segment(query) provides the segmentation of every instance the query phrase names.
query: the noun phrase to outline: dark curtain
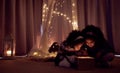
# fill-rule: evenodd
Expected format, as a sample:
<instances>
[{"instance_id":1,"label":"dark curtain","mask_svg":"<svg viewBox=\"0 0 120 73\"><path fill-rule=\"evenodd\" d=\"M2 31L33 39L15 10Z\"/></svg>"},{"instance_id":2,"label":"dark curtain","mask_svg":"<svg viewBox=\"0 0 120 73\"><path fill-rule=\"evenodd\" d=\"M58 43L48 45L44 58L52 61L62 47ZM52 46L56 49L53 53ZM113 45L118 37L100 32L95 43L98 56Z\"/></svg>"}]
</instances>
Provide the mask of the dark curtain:
<instances>
[{"instance_id":1,"label":"dark curtain","mask_svg":"<svg viewBox=\"0 0 120 73\"><path fill-rule=\"evenodd\" d=\"M4 37L9 34L12 34L13 38L14 36L16 46L16 50L15 51L16 55L24 55L30 51L30 50L33 46L33 45L37 44L38 40L38 39L40 36L40 28L39 28L41 23L42 6L42 0L0 0L0 54L2 54L2 45Z\"/></svg>"},{"instance_id":2,"label":"dark curtain","mask_svg":"<svg viewBox=\"0 0 120 73\"><path fill-rule=\"evenodd\" d=\"M120 48L119 50L120 44L119 46L120 41L119 36L120 38L120 34L119 30L120 32L119 26L120 28L119 22L120 24L119 18L120 20L120 13L119 15L120 9L119 10L120 2L119 0L77 0L78 2L77 1L78 5L78 18L79 28L82 29L86 26L88 25L92 25L91 24L96 26L100 28L102 31L106 39L108 40L109 44L115 48L116 53L120 53Z\"/></svg>"}]
</instances>

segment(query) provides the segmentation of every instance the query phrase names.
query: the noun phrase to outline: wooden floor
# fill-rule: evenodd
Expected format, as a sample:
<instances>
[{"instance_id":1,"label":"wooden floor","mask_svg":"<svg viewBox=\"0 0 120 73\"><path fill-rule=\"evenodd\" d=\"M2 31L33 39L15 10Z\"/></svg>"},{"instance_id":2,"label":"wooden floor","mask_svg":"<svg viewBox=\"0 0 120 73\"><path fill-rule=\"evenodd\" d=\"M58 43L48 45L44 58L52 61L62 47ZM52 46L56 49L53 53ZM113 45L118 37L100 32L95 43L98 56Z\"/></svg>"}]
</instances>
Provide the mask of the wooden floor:
<instances>
[{"instance_id":1,"label":"wooden floor","mask_svg":"<svg viewBox=\"0 0 120 73\"><path fill-rule=\"evenodd\" d=\"M106 69L102 68L98 68L94 67L92 63L93 63L92 61L90 62L89 60L85 60L82 64L82 60L80 63L80 66L78 70L69 68L60 67L54 66L54 63L52 62L34 61L27 58L15 58L17 59L9 60L0 60L0 73L120 73L120 58L115 58L111 63L111 67Z\"/></svg>"}]
</instances>

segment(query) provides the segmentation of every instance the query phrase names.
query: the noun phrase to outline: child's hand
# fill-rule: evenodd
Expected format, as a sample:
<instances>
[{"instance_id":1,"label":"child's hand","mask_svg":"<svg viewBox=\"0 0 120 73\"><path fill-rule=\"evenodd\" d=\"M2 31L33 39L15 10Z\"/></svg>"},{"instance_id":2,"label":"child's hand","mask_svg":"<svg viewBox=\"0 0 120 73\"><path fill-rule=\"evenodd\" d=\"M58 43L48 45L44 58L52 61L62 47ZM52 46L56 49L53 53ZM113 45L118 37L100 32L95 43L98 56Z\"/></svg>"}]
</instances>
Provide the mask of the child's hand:
<instances>
[{"instance_id":1,"label":"child's hand","mask_svg":"<svg viewBox=\"0 0 120 73\"><path fill-rule=\"evenodd\" d=\"M79 51L81 49L79 48L75 48L75 51Z\"/></svg>"},{"instance_id":2,"label":"child's hand","mask_svg":"<svg viewBox=\"0 0 120 73\"><path fill-rule=\"evenodd\" d=\"M88 55L87 51L82 51L83 55L84 56L88 56Z\"/></svg>"}]
</instances>

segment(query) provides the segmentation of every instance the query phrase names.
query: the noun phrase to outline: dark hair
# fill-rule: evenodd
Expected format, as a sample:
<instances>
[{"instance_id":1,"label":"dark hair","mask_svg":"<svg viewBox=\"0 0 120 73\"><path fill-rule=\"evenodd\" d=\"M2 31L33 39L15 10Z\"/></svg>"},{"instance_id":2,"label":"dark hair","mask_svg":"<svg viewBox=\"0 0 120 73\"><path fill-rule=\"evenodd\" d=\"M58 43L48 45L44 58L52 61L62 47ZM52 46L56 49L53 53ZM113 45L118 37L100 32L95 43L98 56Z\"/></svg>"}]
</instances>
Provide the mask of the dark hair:
<instances>
[{"instance_id":1,"label":"dark hair","mask_svg":"<svg viewBox=\"0 0 120 73\"><path fill-rule=\"evenodd\" d=\"M92 25L89 25L85 27L82 31L83 34L85 38L92 38L98 40L105 40L104 36L101 30L97 27Z\"/></svg>"},{"instance_id":2,"label":"dark hair","mask_svg":"<svg viewBox=\"0 0 120 73\"><path fill-rule=\"evenodd\" d=\"M57 52L59 48L59 46L58 42L53 42L53 44L49 47L48 51L49 53L53 52Z\"/></svg>"},{"instance_id":3,"label":"dark hair","mask_svg":"<svg viewBox=\"0 0 120 73\"><path fill-rule=\"evenodd\" d=\"M66 41L67 45L72 46L77 45L75 44L83 43L84 42L84 38L82 33L78 30L73 30L73 31L69 33L68 38L67 36Z\"/></svg>"},{"instance_id":4,"label":"dark hair","mask_svg":"<svg viewBox=\"0 0 120 73\"><path fill-rule=\"evenodd\" d=\"M97 40L97 36L93 33L91 32L89 32L85 34L84 38L86 39L90 39L96 41Z\"/></svg>"}]
</instances>

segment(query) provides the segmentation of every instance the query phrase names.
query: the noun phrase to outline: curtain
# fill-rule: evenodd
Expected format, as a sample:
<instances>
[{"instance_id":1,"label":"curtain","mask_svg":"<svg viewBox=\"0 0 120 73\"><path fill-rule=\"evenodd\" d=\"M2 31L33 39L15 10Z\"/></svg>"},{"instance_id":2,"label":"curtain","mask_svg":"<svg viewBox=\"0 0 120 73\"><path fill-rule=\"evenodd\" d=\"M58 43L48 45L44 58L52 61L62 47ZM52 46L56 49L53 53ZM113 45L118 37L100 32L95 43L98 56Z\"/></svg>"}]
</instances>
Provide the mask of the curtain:
<instances>
[{"instance_id":1,"label":"curtain","mask_svg":"<svg viewBox=\"0 0 120 73\"><path fill-rule=\"evenodd\" d=\"M0 52L2 55L2 49L3 49L2 45L4 37L9 34L12 34L13 38L14 36L16 46L15 47L15 51L16 55L26 55L26 53L28 53L33 46L33 45L37 45L39 44L38 41L40 37L40 28L39 28L41 23L42 7L42 0L0 0Z\"/></svg>"},{"instance_id":2,"label":"curtain","mask_svg":"<svg viewBox=\"0 0 120 73\"><path fill-rule=\"evenodd\" d=\"M109 42L112 46L114 46L116 52L120 54L120 48L119 50L120 44L119 46L120 41L119 36L120 38L120 28L119 30L120 24L119 26L120 20L119 22L120 17L119 12L120 14L120 8L119 10L120 5L120 1L118 0L47 0L49 1L45 0L0 0L0 56L2 53L2 49L3 39L6 35L10 34L14 37L16 46L15 47L15 51L16 55L24 55L28 53L32 48L32 47L37 46L35 47L40 48L42 44L40 43L45 42L46 39L44 38L43 40L44 35L46 37L46 33L48 38L51 38L48 40L54 39L54 41L58 41L60 42L64 40L69 32L74 29L73 26L77 27L75 24L79 24L78 25L78 29L81 30L86 26L91 24L96 26L100 28L102 31L105 37ZM44 3L47 3L47 5L50 5L48 9L50 10L47 15L46 17L47 19L47 23L43 24L43 9ZM58 2L53 4L55 5L51 4L52 3L52 1L56 1ZM53 15L51 17L51 11L53 11ZM74 17L77 21L75 23L74 21ZM52 17L54 18L50 19L48 19ZM65 18L61 17L64 16L65 16ZM57 3L60 2L61 4ZM50 9L54 8L53 9L53 10ZM66 18L69 17L71 17L70 18ZM70 21L69 19L70 19L72 20ZM48 44L48 43L49 42L45 43ZM54 33L52 32L55 31ZM75 14L75 18L74 16Z\"/></svg>"},{"instance_id":3,"label":"curtain","mask_svg":"<svg viewBox=\"0 0 120 73\"><path fill-rule=\"evenodd\" d=\"M58 41L56 42L60 43L65 40L68 35L68 33L72 31L73 30L74 30L78 29L77 20L77 0L43 0L42 20L42 24L41 26L43 30L40 32L44 33L41 35L41 38L40 49L46 52L47 52L49 47L50 47L53 42Z\"/></svg>"},{"instance_id":4,"label":"curtain","mask_svg":"<svg viewBox=\"0 0 120 73\"><path fill-rule=\"evenodd\" d=\"M119 15L120 11L119 7L120 5L120 0L111 0L111 14L112 28L113 37L113 41L115 48L116 51L119 55L120 53L120 37L119 39L120 35L120 31L119 33L120 29L119 26L120 28L120 13Z\"/></svg>"},{"instance_id":5,"label":"curtain","mask_svg":"<svg viewBox=\"0 0 120 73\"><path fill-rule=\"evenodd\" d=\"M120 29L118 28L119 26L119 18L120 14L119 16L120 9L118 8L120 5L119 6L120 1L118 0L77 0L78 2L77 1L78 5L78 19L79 29L82 30L85 26L89 25L93 25L99 27L102 31L105 37L108 41L110 45L112 45L115 49L116 53L120 53L119 45L120 41L118 37L120 37L120 32L118 32Z\"/></svg>"}]
</instances>

